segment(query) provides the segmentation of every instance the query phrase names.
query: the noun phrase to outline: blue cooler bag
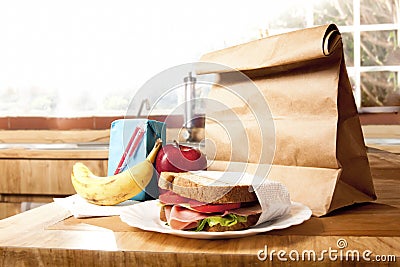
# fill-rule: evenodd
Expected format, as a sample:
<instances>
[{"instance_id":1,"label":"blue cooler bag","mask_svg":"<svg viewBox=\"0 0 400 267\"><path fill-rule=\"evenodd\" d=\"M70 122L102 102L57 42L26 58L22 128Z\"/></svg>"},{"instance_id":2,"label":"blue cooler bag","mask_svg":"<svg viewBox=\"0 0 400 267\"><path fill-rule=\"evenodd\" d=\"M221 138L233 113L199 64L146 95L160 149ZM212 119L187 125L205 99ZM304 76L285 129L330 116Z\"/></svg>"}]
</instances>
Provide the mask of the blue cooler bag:
<instances>
[{"instance_id":1,"label":"blue cooler bag","mask_svg":"<svg viewBox=\"0 0 400 267\"><path fill-rule=\"evenodd\" d=\"M160 137L165 145L166 130L165 123L157 121L145 119L121 119L112 122L110 132L109 152L108 163L108 174L109 176L113 175L118 167L125 152L128 152L122 165L119 171L119 173L129 168L146 159L147 156L154 146L157 139ZM157 198L158 196L157 174L155 170L150 183L142 192L132 198L134 200L144 201L145 200ZM136 142L137 144L136 149L132 152L133 147ZM131 143L130 150L126 151L130 142Z\"/></svg>"}]
</instances>

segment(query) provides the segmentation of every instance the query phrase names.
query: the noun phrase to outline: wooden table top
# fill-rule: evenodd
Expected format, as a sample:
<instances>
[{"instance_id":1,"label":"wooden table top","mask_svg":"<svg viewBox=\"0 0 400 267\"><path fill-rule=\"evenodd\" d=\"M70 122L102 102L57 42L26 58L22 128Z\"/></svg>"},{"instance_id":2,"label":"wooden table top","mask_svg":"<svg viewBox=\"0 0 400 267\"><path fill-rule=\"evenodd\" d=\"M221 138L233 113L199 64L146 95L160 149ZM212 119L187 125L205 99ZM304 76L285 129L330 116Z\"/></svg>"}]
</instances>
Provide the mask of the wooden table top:
<instances>
[{"instance_id":1,"label":"wooden table top","mask_svg":"<svg viewBox=\"0 0 400 267\"><path fill-rule=\"evenodd\" d=\"M278 251L282 250L281 258L289 260L292 266L303 266L307 263L315 265L313 257L308 259L308 251L312 250L316 252L316 262L331 266L341 266L346 263L355 264L358 252L361 264L370 259L376 265L378 260L389 266L400 264L400 156L380 151L374 150L368 153L378 199L376 202L356 205L339 210L320 218L314 217L302 224L288 228L237 239L215 240L206 240L188 239L165 234L144 231L128 226L117 217L105 217L85 219L77 219L70 217L70 213L54 203L49 204L0 221L0 266L132 266L139 265L143 266L172 265L195 266L214 265L237 266L264 264L270 266L281 262ZM342 238L348 243L345 248L339 250L337 241ZM259 260L264 256L263 251L267 251L269 256L264 262ZM299 252L299 261L291 261L291 258L296 258ZM343 260L336 259L340 254L344 256ZM305 260L300 259L305 252Z\"/></svg>"}]
</instances>

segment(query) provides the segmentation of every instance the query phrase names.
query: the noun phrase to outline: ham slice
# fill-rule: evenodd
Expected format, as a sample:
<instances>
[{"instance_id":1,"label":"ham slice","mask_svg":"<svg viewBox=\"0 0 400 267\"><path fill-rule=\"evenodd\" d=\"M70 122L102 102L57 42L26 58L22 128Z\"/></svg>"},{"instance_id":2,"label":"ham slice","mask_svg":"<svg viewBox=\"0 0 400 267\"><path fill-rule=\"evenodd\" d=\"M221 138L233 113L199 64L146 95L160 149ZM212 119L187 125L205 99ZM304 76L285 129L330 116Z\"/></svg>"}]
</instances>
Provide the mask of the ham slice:
<instances>
[{"instance_id":1,"label":"ham slice","mask_svg":"<svg viewBox=\"0 0 400 267\"><path fill-rule=\"evenodd\" d=\"M191 229L197 227L198 222L203 219L209 216L208 214L201 213L191 210L185 208L180 206L175 205L171 206L169 205L165 207L165 212L167 220L171 228L174 229L178 230Z\"/></svg>"},{"instance_id":2,"label":"ham slice","mask_svg":"<svg viewBox=\"0 0 400 267\"><path fill-rule=\"evenodd\" d=\"M213 215L208 213L202 213L192 210L176 205L166 205L165 208L165 213L167 220L169 224L172 229L180 230L191 229L197 227L199 221L203 219ZM262 209L258 203L257 205L248 207L244 207L232 210L227 211L223 214L214 214L215 215L224 216L228 214L234 214L242 216L247 216L256 214L261 213Z\"/></svg>"},{"instance_id":3,"label":"ham slice","mask_svg":"<svg viewBox=\"0 0 400 267\"><path fill-rule=\"evenodd\" d=\"M228 214L235 214L241 216L246 216L258 214L262 212L262 208L261 208L260 204L256 204L251 206L243 207L227 211L225 211L225 213L221 216L224 216Z\"/></svg>"}]
</instances>

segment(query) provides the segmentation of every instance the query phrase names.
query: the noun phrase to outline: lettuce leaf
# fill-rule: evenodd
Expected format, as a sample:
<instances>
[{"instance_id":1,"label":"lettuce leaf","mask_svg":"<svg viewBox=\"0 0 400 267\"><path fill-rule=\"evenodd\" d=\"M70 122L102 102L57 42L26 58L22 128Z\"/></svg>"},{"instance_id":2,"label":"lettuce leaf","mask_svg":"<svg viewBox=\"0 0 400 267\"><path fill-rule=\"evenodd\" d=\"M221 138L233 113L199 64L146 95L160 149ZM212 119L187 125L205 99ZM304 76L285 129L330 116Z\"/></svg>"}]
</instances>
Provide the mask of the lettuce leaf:
<instances>
[{"instance_id":1,"label":"lettuce leaf","mask_svg":"<svg viewBox=\"0 0 400 267\"><path fill-rule=\"evenodd\" d=\"M246 222L247 220L247 216L241 216L233 214L229 214L223 217L219 216L211 216L204 219L200 221L200 222L195 230L196 232L201 231L203 230L207 223L210 227L220 224L222 226L232 226L240 222Z\"/></svg>"}]
</instances>

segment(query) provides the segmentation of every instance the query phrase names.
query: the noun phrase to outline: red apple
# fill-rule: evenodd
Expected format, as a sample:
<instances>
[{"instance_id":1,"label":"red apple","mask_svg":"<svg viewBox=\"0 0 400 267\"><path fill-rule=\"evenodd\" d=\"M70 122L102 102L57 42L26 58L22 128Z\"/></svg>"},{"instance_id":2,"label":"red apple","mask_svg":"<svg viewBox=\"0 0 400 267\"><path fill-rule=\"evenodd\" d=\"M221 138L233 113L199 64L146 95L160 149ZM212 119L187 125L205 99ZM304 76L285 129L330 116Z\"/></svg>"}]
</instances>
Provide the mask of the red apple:
<instances>
[{"instance_id":1,"label":"red apple","mask_svg":"<svg viewBox=\"0 0 400 267\"><path fill-rule=\"evenodd\" d=\"M181 145L179 145L175 140L175 144L168 144L161 148L157 155L155 164L157 172L160 173L164 171L175 172L181 172L201 170L205 170L207 166L207 161L205 156L199 149L192 147Z\"/></svg>"}]
</instances>

